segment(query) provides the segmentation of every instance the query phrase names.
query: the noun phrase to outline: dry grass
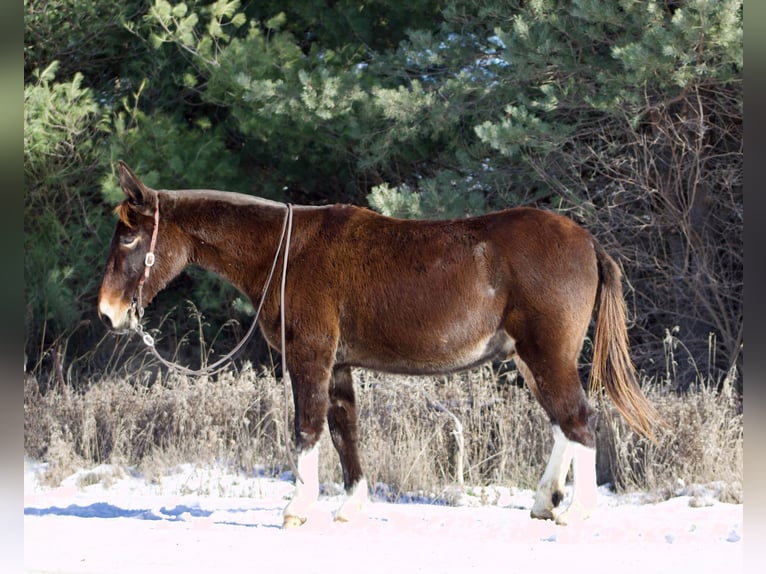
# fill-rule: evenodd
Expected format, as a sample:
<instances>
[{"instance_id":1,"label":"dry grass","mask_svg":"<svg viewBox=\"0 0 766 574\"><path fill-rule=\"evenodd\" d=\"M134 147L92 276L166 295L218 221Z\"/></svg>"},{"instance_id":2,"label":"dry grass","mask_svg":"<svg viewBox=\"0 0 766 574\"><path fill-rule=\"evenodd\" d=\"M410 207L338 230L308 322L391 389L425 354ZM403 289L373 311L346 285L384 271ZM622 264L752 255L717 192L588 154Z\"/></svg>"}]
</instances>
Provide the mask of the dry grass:
<instances>
[{"instance_id":1,"label":"dry grass","mask_svg":"<svg viewBox=\"0 0 766 574\"><path fill-rule=\"evenodd\" d=\"M274 476L288 469L286 448L291 447L292 400L285 397L283 385L270 374L247 369L220 374L213 380L171 375L150 384L124 375L92 381L83 385L40 385L30 375L25 382L25 452L30 457L49 462L47 479L52 485L82 466L105 462L134 467L151 479L159 480L163 473L183 462L214 463ZM443 378L407 378L356 371L363 463L370 485L380 485L380 492L394 498L405 492L437 497L463 480L469 485L503 484L532 489L541 475L553 442L546 415L524 387L516 385L512 374L500 377L488 367L468 373ZM717 385L710 383L682 395L661 390L666 387L648 385L645 392L671 426L659 432L658 444L651 445L631 431L608 402L601 407L602 419L599 430L599 480L614 482L619 489L650 491L661 497L671 496L683 485L718 483L726 500L742 501L743 423L732 374ZM332 490L342 481L338 459L326 433L321 444L320 479ZM462 477L457 475L459 440L463 442Z\"/></svg>"},{"instance_id":2,"label":"dry grass","mask_svg":"<svg viewBox=\"0 0 766 574\"><path fill-rule=\"evenodd\" d=\"M659 431L657 445L640 440L625 425L609 405L610 439L605 450L614 457L613 466L616 481L624 488L653 491L658 497L667 498L680 490L688 491L698 484L717 483L721 499L730 502L742 502L743 492L742 486L744 458L743 441L744 437L741 398L735 390L735 373L731 372L719 381L707 380L700 383L697 388L683 394L663 393L652 387L645 389L667 422L667 427Z\"/></svg>"}]
</instances>

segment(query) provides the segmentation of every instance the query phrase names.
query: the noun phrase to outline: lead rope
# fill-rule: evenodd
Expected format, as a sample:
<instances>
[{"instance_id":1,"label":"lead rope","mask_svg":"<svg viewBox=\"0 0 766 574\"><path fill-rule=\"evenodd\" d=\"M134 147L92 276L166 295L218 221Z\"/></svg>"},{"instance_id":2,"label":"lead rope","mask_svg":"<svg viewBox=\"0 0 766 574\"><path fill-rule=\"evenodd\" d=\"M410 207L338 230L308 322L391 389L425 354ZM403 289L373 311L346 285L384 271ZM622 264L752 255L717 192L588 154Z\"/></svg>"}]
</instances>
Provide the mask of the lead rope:
<instances>
[{"instance_id":1,"label":"lead rope","mask_svg":"<svg viewBox=\"0 0 766 574\"><path fill-rule=\"evenodd\" d=\"M289 249L289 237L291 233L292 221L292 206L287 204L287 212L285 216L280 238L269 273L265 282L261 298L252 323L248 331L244 337L233 350L210 365L194 370L166 359L160 355L156 348L154 339L149 333L145 332L139 320L134 330L141 336L144 343L150 350L154 356L158 360L165 366L179 373L189 376L201 376L214 374L222 370L242 349L249 340L255 331L260 313L265 301L266 295L271 284L278 260L287 235L287 244L285 248L285 262L283 268L283 284L286 273L287 261L286 253ZM155 260L153 249L156 238L159 215L159 203L155 213L155 227L149 252L146 256L145 262L146 270L139 282L138 293L138 301L134 301L140 319L144 313L141 303L141 294L144 281L149 276L149 271ZM281 290L282 308L284 308L284 284ZM282 354L284 359L284 334L282 344Z\"/></svg>"},{"instance_id":2,"label":"lead rope","mask_svg":"<svg viewBox=\"0 0 766 574\"><path fill-rule=\"evenodd\" d=\"M290 377L288 369L285 348L286 350L285 294L285 290L289 250L291 239L292 222L293 212L292 205L288 203L288 211L286 216L287 222L286 228L287 230L283 260L283 270L281 279L280 294L281 349L282 369L282 376L285 402L284 419L286 434L288 434L289 424ZM286 441L286 452L291 469L295 477L296 481L304 482L299 472L292 455L292 449L290 448L289 441Z\"/></svg>"}]
</instances>

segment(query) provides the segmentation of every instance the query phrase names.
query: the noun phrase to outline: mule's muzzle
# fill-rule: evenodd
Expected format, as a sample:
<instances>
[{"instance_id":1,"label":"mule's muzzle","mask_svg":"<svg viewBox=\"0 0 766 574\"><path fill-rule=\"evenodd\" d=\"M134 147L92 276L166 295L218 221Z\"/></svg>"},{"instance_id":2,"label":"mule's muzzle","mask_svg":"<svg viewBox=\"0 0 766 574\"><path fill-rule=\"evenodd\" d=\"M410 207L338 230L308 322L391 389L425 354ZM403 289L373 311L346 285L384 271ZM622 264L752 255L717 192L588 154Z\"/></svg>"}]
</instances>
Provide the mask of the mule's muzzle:
<instances>
[{"instance_id":1,"label":"mule's muzzle","mask_svg":"<svg viewBox=\"0 0 766 574\"><path fill-rule=\"evenodd\" d=\"M111 317L103 314L99 311L98 315L101 320L110 331L115 334L119 335L123 335L129 333L129 329L123 326L115 325Z\"/></svg>"},{"instance_id":2,"label":"mule's muzzle","mask_svg":"<svg viewBox=\"0 0 766 574\"><path fill-rule=\"evenodd\" d=\"M133 310L132 306L120 305L115 305L104 299L100 299L98 307L98 315L101 320L110 330L116 334L126 334L135 329L138 324L138 318Z\"/></svg>"}]
</instances>

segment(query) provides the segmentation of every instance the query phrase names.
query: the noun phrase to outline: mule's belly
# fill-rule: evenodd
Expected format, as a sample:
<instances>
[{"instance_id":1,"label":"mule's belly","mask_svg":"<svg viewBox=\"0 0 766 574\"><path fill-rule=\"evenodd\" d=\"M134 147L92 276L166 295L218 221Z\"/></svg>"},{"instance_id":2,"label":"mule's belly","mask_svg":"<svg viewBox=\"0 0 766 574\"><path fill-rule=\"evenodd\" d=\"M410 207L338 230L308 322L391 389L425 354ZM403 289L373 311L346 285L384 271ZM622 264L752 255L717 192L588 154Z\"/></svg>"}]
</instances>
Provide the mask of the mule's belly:
<instances>
[{"instance_id":1,"label":"mule's belly","mask_svg":"<svg viewBox=\"0 0 766 574\"><path fill-rule=\"evenodd\" d=\"M350 345L341 340L337 355L336 363L397 374L422 375L443 374L473 368L496 358L505 359L514 354L514 341L506 332L501 330L493 333L457 341L431 333L428 340L419 339L410 341L401 340L393 344L381 337L372 340L356 341L354 345Z\"/></svg>"}]
</instances>

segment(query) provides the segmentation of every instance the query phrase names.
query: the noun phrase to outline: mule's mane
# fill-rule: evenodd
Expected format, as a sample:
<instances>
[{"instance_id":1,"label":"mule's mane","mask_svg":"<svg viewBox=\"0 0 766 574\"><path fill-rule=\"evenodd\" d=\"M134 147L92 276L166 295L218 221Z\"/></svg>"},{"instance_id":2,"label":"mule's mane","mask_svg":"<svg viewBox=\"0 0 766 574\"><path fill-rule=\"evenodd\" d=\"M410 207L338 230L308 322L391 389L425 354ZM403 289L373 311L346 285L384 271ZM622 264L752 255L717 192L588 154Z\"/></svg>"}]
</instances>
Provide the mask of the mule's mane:
<instances>
[{"instance_id":1,"label":"mule's mane","mask_svg":"<svg viewBox=\"0 0 766 574\"><path fill-rule=\"evenodd\" d=\"M280 202L242 193L217 190L199 189L184 189L180 190L160 190L159 194L166 194L172 197L185 200L200 201L218 201L236 205L257 205L265 207L276 207L284 209L285 204Z\"/></svg>"},{"instance_id":2,"label":"mule's mane","mask_svg":"<svg viewBox=\"0 0 766 574\"><path fill-rule=\"evenodd\" d=\"M172 198L195 201L215 201L227 203L234 205L251 205L284 209L285 204L280 202L241 193L215 190L197 189L189 190L160 190L159 194L171 196ZM135 226L135 222L131 216L132 209L129 201L125 200L115 207L114 212L122 223L132 230Z\"/></svg>"}]
</instances>

